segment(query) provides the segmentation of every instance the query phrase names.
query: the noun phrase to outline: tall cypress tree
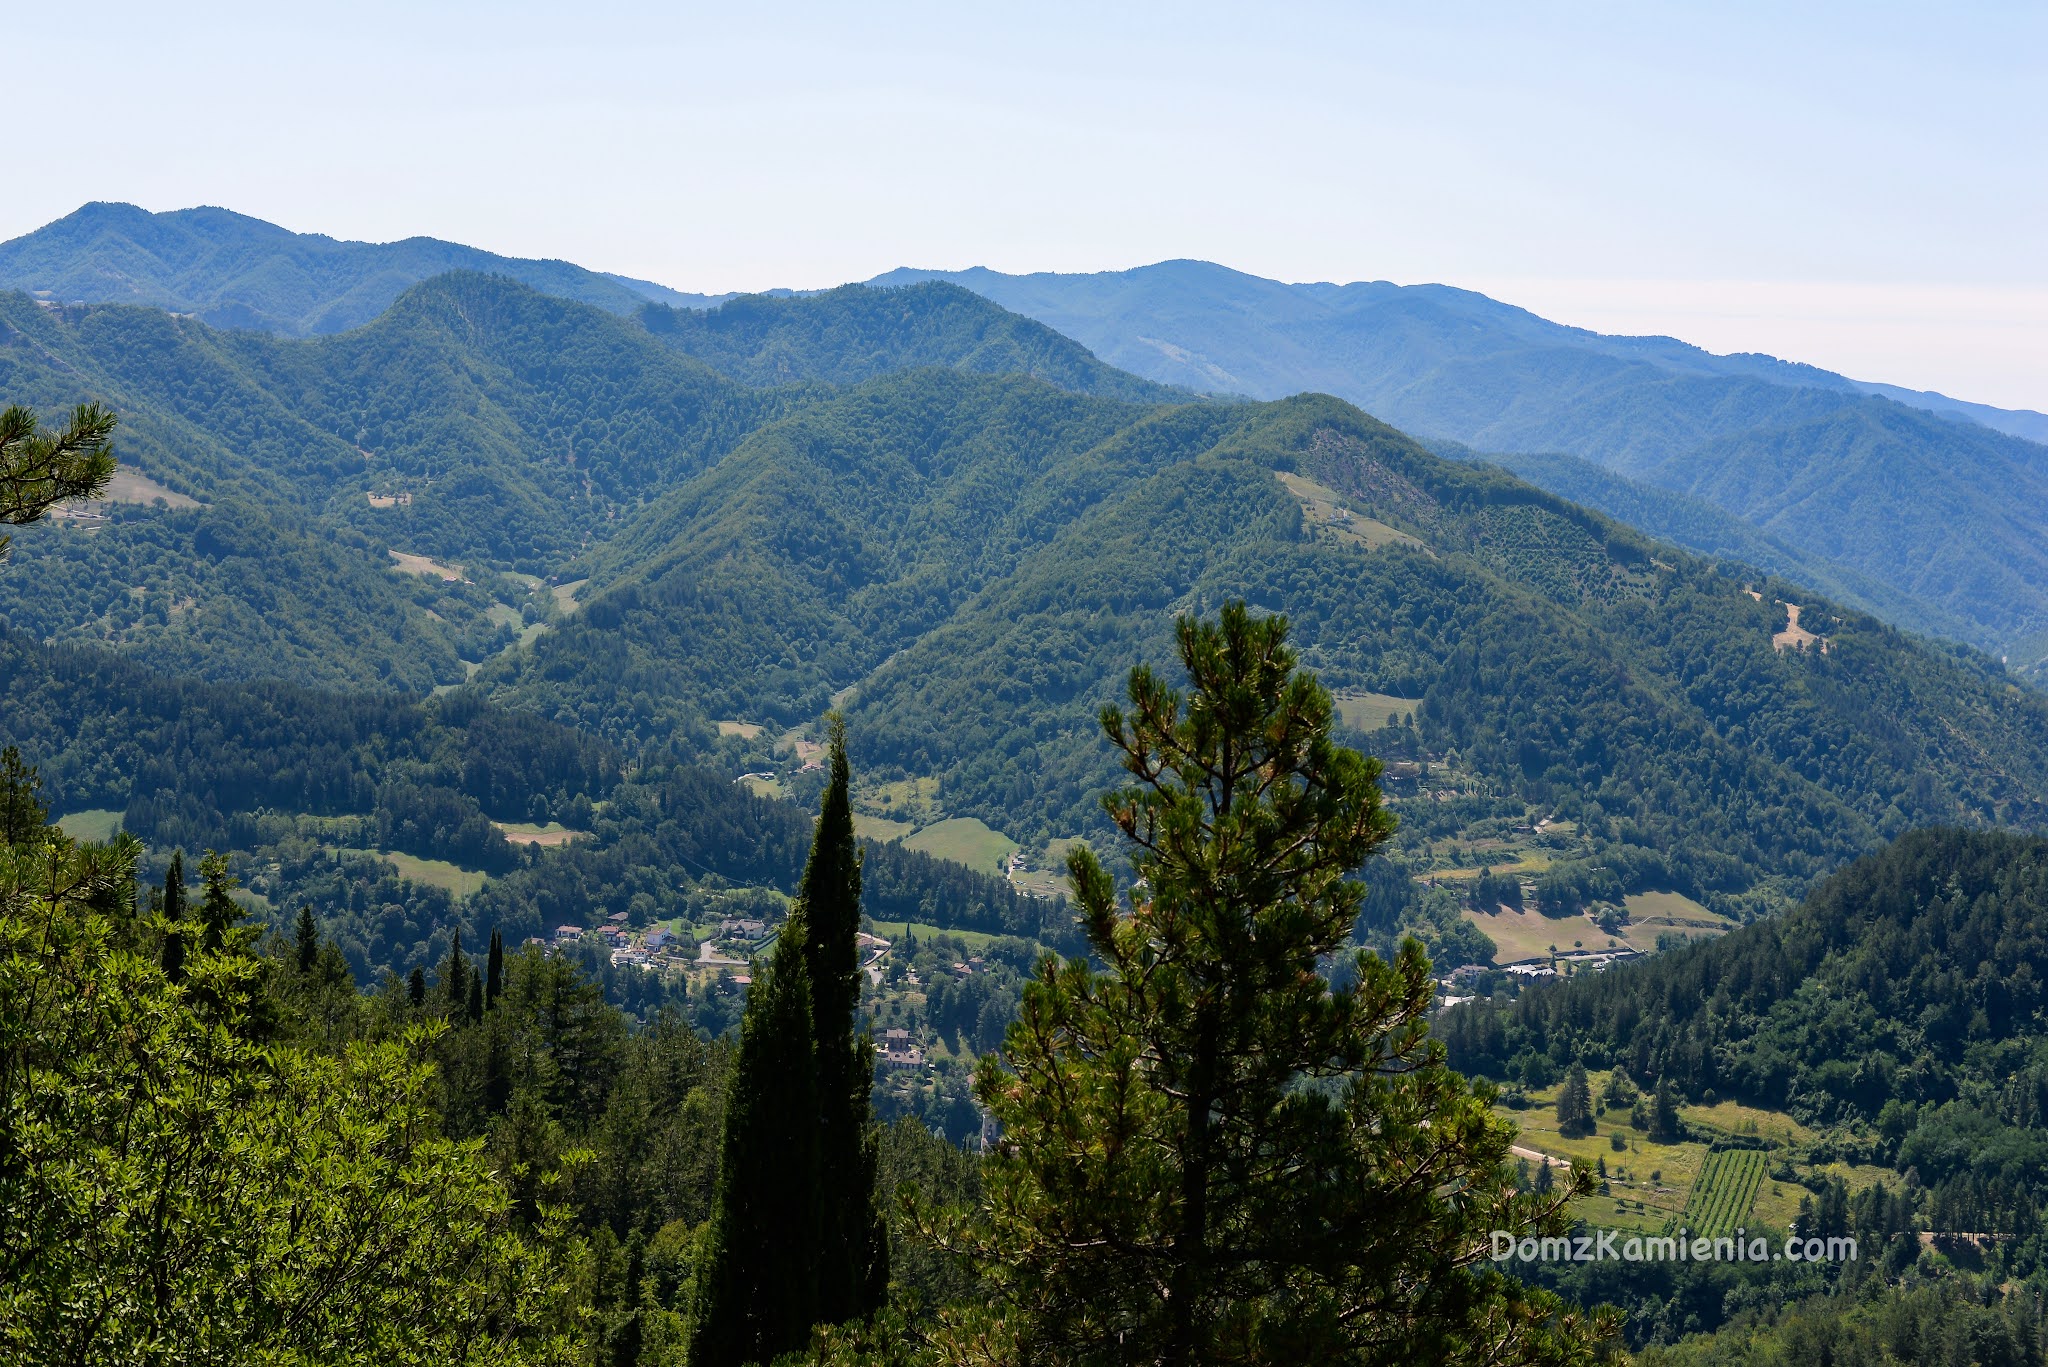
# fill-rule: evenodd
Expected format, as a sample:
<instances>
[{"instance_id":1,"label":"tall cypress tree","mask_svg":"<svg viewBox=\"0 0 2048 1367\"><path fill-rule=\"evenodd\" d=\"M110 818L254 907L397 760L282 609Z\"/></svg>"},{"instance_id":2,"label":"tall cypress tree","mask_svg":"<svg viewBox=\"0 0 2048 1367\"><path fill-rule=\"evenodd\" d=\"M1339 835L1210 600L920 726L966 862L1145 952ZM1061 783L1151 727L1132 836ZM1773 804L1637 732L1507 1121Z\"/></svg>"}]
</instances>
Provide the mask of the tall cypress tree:
<instances>
[{"instance_id":1,"label":"tall cypress tree","mask_svg":"<svg viewBox=\"0 0 2048 1367\"><path fill-rule=\"evenodd\" d=\"M758 969L747 997L726 1105L721 1162L713 1213L701 1253L696 1313L688 1359L693 1367L731 1367L768 1360L804 1345L818 1316L817 1251L820 1237L816 1057L812 1034L812 997L801 939L785 930L765 971Z\"/></svg>"},{"instance_id":2,"label":"tall cypress tree","mask_svg":"<svg viewBox=\"0 0 2048 1367\"><path fill-rule=\"evenodd\" d=\"M319 942L317 926L309 906L301 905L296 924L296 963L299 973L304 974L311 972L318 958Z\"/></svg>"},{"instance_id":3,"label":"tall cypress tree","mask_svg":"<svg viewBox=\"0 0 2048 1367\"><path fill-rule=\"evenodd\" d=\"M504 977L504 959L502 933L494 928L489 941L485 990L485 1005L487 1009L495 1006L503 991Z\"/></svg>"},{"instance_id":4,"label":"tall cypress tree","mask_svg":"<svg viewBox=\"0 0 2048 1367\"><path fill-rule=\"evenodd\" d=\"M161 907L164 924L164 937L161 950L160 963L167 979L175 984L184 978L185 951L183 922L185 905L182 852L177 850L172 856L164 881Z\"/></svg>"},{"instance_id":5,"label":"tall cypress tree","mask_svg":"<svg viewBox=\"0 0 2048 1367\"><path fill-rule=\"evenodd\" d=\"M449 955L441 974L441 985L446 997L447 1013L453 1015L466 1009L468 965L462 951L461 934L458 928L453 934Z\"/></svg>"},{"instance_id":6,"label":"tall cypress tree","mask_svg":"<svg viewBox=\"0 0 2048 1367\"><path fill-rule=\"evenodd\" d=\"M835 713L829 719L831 776L788 933L800 939L811 984L818 1082L821 1239L819 1250L819 1309L821 1321L838 1323L870 1313L885 1300L888 1275L886 1230L875 1194L879 1139L871 1122L870 1097L874 1065L871 1039L853 1035L861 981L857 942L861 921L861 857L853 827L843 718Z\"/></svg>"}]
</instances>

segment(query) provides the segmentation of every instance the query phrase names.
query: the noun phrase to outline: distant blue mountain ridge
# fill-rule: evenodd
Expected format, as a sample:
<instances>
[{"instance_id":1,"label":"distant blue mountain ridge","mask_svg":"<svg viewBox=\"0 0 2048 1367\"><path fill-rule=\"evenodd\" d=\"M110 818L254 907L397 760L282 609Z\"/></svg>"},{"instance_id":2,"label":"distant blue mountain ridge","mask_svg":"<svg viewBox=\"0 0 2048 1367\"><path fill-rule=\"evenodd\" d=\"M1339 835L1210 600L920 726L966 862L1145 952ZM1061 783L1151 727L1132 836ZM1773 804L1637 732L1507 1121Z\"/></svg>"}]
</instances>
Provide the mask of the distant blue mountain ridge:
<instances>
[{"instance_id":1,"label":"distant blue mountain ridge","mask_svg":"<svg viewBox=\"0 0 2048 1367\"><path fill-rule=\"evenodd\" d=\"M2048 417L1852 379L1814 367L1754 354L1719 356L1668 337L1617 337L1561 325L1474 292L1438 285L1283 283L1184 259L1108 273L1008 275L988 270L894 270L867 283L874 287L948 281L1078 342L1111 368L1177 388L1271 399L1307 391L1329 392L1467 459L1494 459L1539 484L1695 550L1760 562L1910 629L1987 648L2026 673L2048 672L2048 431ZM303 336L346 331L374 319L411 284L455 270L483 271L632 318L692 347L746 383L795 378L787 342L739 366L727 340L778 325L754 303L740 328L689 329L683 318L730 301L559 262L511 258L425 237L372 245L295 232L217 207L153 213L129 205L96 203L0 247L0 285L47 300L147 304L223 326ZM1122 382L990 321L1001 344L984 348L980 366L1054 370L1093 393ZM839 381L851 357L816 377ZM869 369L900 349L879 346Z\"/></svg>"}]
</instances>

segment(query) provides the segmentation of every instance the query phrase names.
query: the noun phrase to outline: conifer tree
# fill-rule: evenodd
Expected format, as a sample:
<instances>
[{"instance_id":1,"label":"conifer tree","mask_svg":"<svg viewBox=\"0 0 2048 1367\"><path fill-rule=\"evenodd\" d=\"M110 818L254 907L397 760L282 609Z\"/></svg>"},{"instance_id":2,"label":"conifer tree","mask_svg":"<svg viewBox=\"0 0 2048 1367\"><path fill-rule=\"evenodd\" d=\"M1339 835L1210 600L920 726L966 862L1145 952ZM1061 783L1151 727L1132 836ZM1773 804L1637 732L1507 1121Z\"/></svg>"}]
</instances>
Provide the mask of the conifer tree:
<instances>
[{"instance_id":1,"label":"conifer tree","mask_svg":"<svg viewBox=\"0 0 2048 1367\"><path fill-rule=\"evenodd\" d=\"M185 932L183 926L185 905L182 852L174 851L164 879L161 910L163 930L160 964L167 979L175 984L184 978L185 949Z\"/></svg>"},{"instance_id":2,"label":"conifer tree","mask_svg":"<svg viewBox=\"0 0 2048 1367\"><path fill-rule=\"evenodd\" d=\"M504 980L504 958L502 932L493 928L488 947L485 994L485 1008L494 1008L503 992Z\"/></svg>"},{"instance_id":3,"label":"conifer tree","mask_svg":"<svg viewBox=\"0 0 2048 1367\"><path fill-rule=\"evenodd\" d=\"M473 972L468 975L468 987L465 1011L468 1018L472 1023L480 1023L484 1015L484 989L482 979Z\"/></svg>"},{"instance_id":4,"label":"conifer tree","mask_svg":"<svg viewBox=\"0 0 2048 1367\"><path fill-rule=\"evenodd\" d=\"M1513 1128L1492 1116L1489 1097L1447 1068L1427 1029L1435 989L1421 947L1408 940L1392 964L1357 950L1339 988L1319 968L1350 941L1363 893L1351 874L1392 832L1377 789L1378 764L1332 741L1332 701L1286 646L1287 621L1228 605L1218 623L1181 618L1176 635L1191 689L1184 697L1143 667L1129 679L1130 711L1107 707L1102 722L1134 783L1104 800L1125 839L1137 880L1121 890L1092 852L1076 850L1068 870L1101 971L1082 959L1042 963L1000 1057L983 1061L976 1093L1004 1129L984 1168L988 1207L982 1220L936 1221L938 1233L988 1277L990 1305L951 1309L939 1334L942 1356L955 1362L1110 1363L1563 1363L1589 1358L1583 1327L1552 1297L1492 1270L1490 1231L1563 1232L1565 1200L1589 1185L1574 1172L1551 1199L1517 1191L1508 1176Z\"/></svg>"},{"instance_id":5,"label":"conifer tree","mask_svg":"<svg viewBox=\"0 0 2048 1367\"><path fill-rule=\"evenodd\" d=\"M1655 1091L1649 1130L1650 1136L1659 1142L1670 1143L1676 1142L1681 1138L1682 1126L1677 1113L1676 1096L1667 1078L1660 1078Z\"/></svg>"},{"instance_id":6,"label":"conifer tree","mask_svg":"<svg viewBox=\"0 0 2048 1367\"><path fill-rule=\"evenodd\" d=\"M210 849L201 859L201 871L204 884L204 897L200 910L201 933L200 942L203 951L213 953L240 947L241 937L234 934L245 914L231 894L238 881L229 873L227 857Z\"/></svg>"},{"instance_id":7,"label":"conifer tree","mask_svg":"<svg viewBox=\"0 0 2048 1367\"><path fill-rule=\"evenodd\" d=\"M466 1009L468 964L462 952L461 933L459 928L454 931L448 956L441 973L441 986L445 995L446 1009L451 1016Z\"/></svg>"},{"instance_id":8,"label":"conifer tree","mask_svg":"<svg viewBox=\"0 0 2048 1367\"><path fill-rule=\"evenodd\" d=\"M1575 1061L1558 1093L1556 1112L1560 1133L1567 1137L1579 1137L1591 1133L1594 1127L1592 1103L1589 1082L1583 1065Z\"/></svg>"},{"instance_id":9,"label":"conifer tree","mask_svg":"<svg viewBox=\"0 0 2048 1367\"><path fill-rule=\"evenodd\" d=\"M77 406L64 430L50 435L41 431L34 411L16 404L0 412L0 525L27 525L40 519L50 508L61 502L102 497L116 467L110 438L117 420L113 413L96 404ZM0 535L0 560L7 558L11 539Z\"/></svg>"},{"instance_id":10,"label":"conifer tree","mask_svg":"<svg viewBox=\"0 0 2048 1367\"><path fill-rule=\"evenodd\" d=\"M416 966L409 974L407 984L408 1001L413 1008L424 1007L426 996L426 984L424 971Z\"/></svg>"},{"instance_id":11,"label":"conifer tree","mask_svg":"<svg viewBox=\"0 0 2048 1367\"><path fill-rule=\"evenodd\" d=\"M44 830L47 820L47 808L39 799L40 777L36 768L24 764L17 748L11 745L0 751L0 844L11 846L29 843Z\"/></svg>"},{"instance_id":12,"label":"conifer tree","mask_svg":"<svg viewBox=\"0 0 2048 1367\"><path fill-rule=\"evenodd\" d=\"M802 944L784 931L765 970L758 967L746 1001L726 1104L720 1167L712 1215L700 1251L696 1311L688 1357L692 1367L732 1367L771 1360L806 1343L818 1315L816 1254L820 1235L816 1053L812 1035L811 993Z\"/></svg>"},{"instance_id":13,"label":"conifer tree","mask_svg":"<svg viewBox=\"0 0 2048 1367\"><path fill-rule=\"evenodd\" d=\"M298 971L303 975L311 972L317 961L319 950L319 939L317 926L309 906L302 905L298 914L295 930L295 960Z\"/></svg>"},{"instance_id":14,"label":"conifer tree","mask_svg":"<svg viewBox=\"0 0 2048 1367\"><path fill-rule=\"evenodd\" d=\"M852 822L849 767L843 719L836 713L829 717L830 777L799 892L785 933L802 947L812 994L819 1114L819 1184L822 1202L818 1280L819 1320L836 1324L871 1312L885 1300L888 1279L886 1227L875 1195L879 1139L871 1120L870 1095L874 1068L872 1040L853 1034L861 983L857 940L861 924L861 857Z\"/></svg>"}]
</instances>

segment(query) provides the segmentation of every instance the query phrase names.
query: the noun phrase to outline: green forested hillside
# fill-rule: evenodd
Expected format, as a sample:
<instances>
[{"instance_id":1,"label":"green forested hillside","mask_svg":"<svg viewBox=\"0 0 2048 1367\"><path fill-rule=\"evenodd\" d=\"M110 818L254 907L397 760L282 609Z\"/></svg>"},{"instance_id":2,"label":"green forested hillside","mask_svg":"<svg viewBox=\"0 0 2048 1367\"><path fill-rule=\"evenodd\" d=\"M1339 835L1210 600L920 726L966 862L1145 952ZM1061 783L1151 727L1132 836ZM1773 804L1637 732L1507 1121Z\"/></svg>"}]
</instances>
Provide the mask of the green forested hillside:
<instances>
[{"instance_id":1,"label":"green forested hillside","mask_svg":"<svg viewBox=\"0 0 2048 1367\"><path fill-rule=\"evenodd\" d=\"M808 297L744 296L705 311L649 304L637 317L652 335L728 376L753 385L774 386L813 380L855 384L906 369L937 365L973 373L1025 374L1070 391L1141 402L1190 399L1192 393L1149 382L1100 362L1074 340L948 283L932 282L887 290L852 284Z\"/></svg>"},{"instance_id":2,"label":"green forested hillside","mask_svg":"<svg viewBox=\"0 0 2048 1367\"><path fill-rule=\"evenodd\" d=\"M1890 1168L1887 1184L1918 1209L1925 1229L1996 1234L1999 1265L2016 1274L2036 1271L2048 1255L2039 1215L2048 1202L2048 1145L2042 1139L2048 1087L2048 842L2016 833L1921 830L1831 876L1798 908L1714 941L1578 979L1532 988L1510 1003L1482 1002L1452 1009L1437 1027L1458 1067L1496 1077L1536 1081L1574 1062L1622 1069L1645 1089L1667 1081L1682 1097L1731 1099L1790 1113L1824 1135L1836 1158Z\"/></svg>"},{"instance_id":3,"label":"green forested hillside","mask_svg":"<svg viewBox=\"0 0 2048 1367\"><path fill-rule=\"evenodd\" d=\"M1814 598L1800 605L1827 649L1775 650L1798 590L1673 552L1500 474L1444 461L1335 400L1112 413L1075 427L1088 402L1046 390L1033 411L1026 383L954 375L892 378L756 435L725 464L669 496L613 544L640 572L603 571L577 622L495 668L487 683L503 697L577 715L625 740L667 714L801 720L834 693L847 705L862 762L936 780L948 808L1029 840L1087 833L1108 758L1090 742L1093 710L1113 695L1120 661L1161 645L1175 609L1238 597L1294 618L1306 657L1334 687L1416 699L1413 730L1382 741L1448 764L1452 791L1534 805L1579 827L1594 850L1652 850L1659 876L1734 907L1767 903L1910 824L1934 820L2039 821L2048 789L2048 707L1983 659L1928 646ZM994 396L1014 408L996 431L1030 434L1022 414L1043 414L1036 458L983 437L953 449L933 410L979 415ZM846 423L874 432L932 431L932 471L843 436ZM609 716L594 699L605 676L630 681ZM987 491L973 513L955 489Z\"/></svg>"},{"instance_id":4,"label":"green forested hillside","mask_svg":"<svg viewBox=\"0 0 2048 1367\"><path fill-rule=\"evenodd\" d=\"M198 208L153 214L129 204L94 202L30 234L0 244L0 288L19 290L61 303L134 303L194 314L213 325L307 336L345 331L373 319L409 286L452 269L502 274L552 294L626 314L649 300L688 305L715 302L646 282L597 273L566 262L514 259L449 242L417 237L386 244L343 242L318 234L301 234L221 208Z\"/></svg>"},{"instance_id":5,"label":"green forested hillside","mask_svg":"<svg viewBox=\"0 0 2048 1367\"><path fill-rule=\"evenodd\" d=\"M1076 338L1108 362L1159 381L1271 399L1311 389L1340 396L1405 430L1490 451L1570 454L1658 487L1703 498L1816 562L1830 562L1889 591L1871 602L1893 624L1968 640L2031 667L2048 655L2048 567L2041 560L2045 419L1848 379L1825 371L1754 355L1716 356L1666 337L1613 337L1555 324L1479 294L1438 285L1281 284L1199 261L1172 261L1123 272L1083 275L893 271L873 284L948 279ZM1626 519L1626 501L1602 506ZM1684 543L1714 554L1712 541Z\"/></svg>"},{"instance_id":6,"label":"green forested hillside","mask_svg":"<svg viewBox=\"0 0 2048 1367\"><path fill-rule=\"evenodd\" d=\"M563 924L594 925L613 913L632 914L636 927L700 910L707 893L737 885L796 889L812 822L800 806L753 797L720 772L652 756L625 774L617 751L586 733L460 695L422 703L398 695L166 679L100 650L40 647L17 633L0 633L0 745L14 745L41 772L43 798L54 811L109 810L166 859L173 848L237 850L254 886L280 904L315 906L352 968L365 982L433 960L465 926L474 944L493 929L519 940ZM869 914L1064 943L1073 932L1062 903L1024 898L1002 880L892 845L869 850ZM489 884L459 904L444 889L401 880L366 852L395 851L493 875ZM508 844L503 824L560 821L587 837L546 849Z\"/></svg>"},{"instance_id":7,"label":"green forested hillside","mask_svg":"<svg viewBox=\"0 0 2048 1367\"><path fill-rule=\"evenodd\" d=\"M652 494L704 466L787 400L733 384L655 342L633 323L487 276L449 276L415 289L366 330L304 342L229 332L142 308L43 309L21 295L0 296L0 391L49 412L93 394L121 412L122 505L103 521L33 528L17 539L21 560L45 566L50 577L0 576L0 614L45 638L113 643L165 668L227 678L270 676L419 687L462 680L461 659L483 660L521 626L551 615L527 583L497 577L496 569L546 576ZM435 560L402 575L392 553ZM159 495L181 507L151 508Z\"/></svg>"}]
</instances>

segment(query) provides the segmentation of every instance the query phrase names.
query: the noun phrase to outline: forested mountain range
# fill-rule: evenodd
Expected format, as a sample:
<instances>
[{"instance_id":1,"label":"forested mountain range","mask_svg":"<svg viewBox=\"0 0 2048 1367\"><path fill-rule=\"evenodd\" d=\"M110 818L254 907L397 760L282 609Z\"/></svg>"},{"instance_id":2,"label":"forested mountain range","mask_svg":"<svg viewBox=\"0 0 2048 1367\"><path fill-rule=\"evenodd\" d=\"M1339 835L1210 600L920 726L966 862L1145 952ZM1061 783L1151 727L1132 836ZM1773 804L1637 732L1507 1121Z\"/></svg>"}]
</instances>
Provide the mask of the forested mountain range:
<instances>
[{"instance_id":1,"label":"forested mountain range","mask_svg":"<svg viewBox=\"0 0 2048 1367\"><path fill-rule=\"evenodd\" d=\"M875 295L839 290L833 315L793 308L785 290L706 316L725 296L688 295L558 262L519 261L423 238L382 245L333 242L212 208L153 215L127 205L95 204L0 248L0 282L57 302L141 302L195 314L221 325L306 336L365 324L410 285L449 269L485 270L618 313L642 312L645 328L749 385L868 379L915 362L1035 374L1069 388L1147 399L1131 374L1197 391L1277 398L1310 389L1335 394L1414 434L1517 457L1572 455L1657 492L1691 495L1786 550L1807 581L1898 626L1977 644L2028 672L2048 661L2048 566L2039 509L2048 506L2048 418L1860 380L1759 355L1716 356L1668 338L1613 337L1555 324L1468 290L1378 283L1289 285L1190 260L1093 275L897 270L870 284L952 281L1084 344L1101 362L1008 314L979 315L963 328L931 306L884 322ZM1642 505L1625 487L1580 477L1556 462L1523 464L1524 477L1630 522ZM1727 554L1727 535L1688 515L1652 529L1704 554Z\"/></svg>"},{"instance_id":2,"label":"forested mountain range","mask_svg":"<svg viewBox=\"0 0 2048 1367\"><path fill-rule=\"evenodd\" d=\"M29 529L0 588L10 621L40 637L121 645L155 666L226 681L282 675L342 683L469 684L480 695L580 727L633 755L655 745L685 757L717 751L716 723L803 727L836 701L849 712L858 761L881 775L937 783L945 808L1028 842L1088 834L1110 765L1091 721L1131 659L1159 652L1175 611L1237 598L1294 616L1308 660L1336 688L1404 701L1413 727L1380 736L1381 749L1433 761L1479 816L1526 821L1533 805L1581 827L1583 859L1621 858L1633 873L1742 910L1768 905L1877 841L1926 820L2036 822L2048 808L2048 705L1980 657L1923 644L1782 580L1681 554L1501 473L1442 458L1336 399L1214 403L1124 380L1053 336L946 285L739 303L688 326L666 310L623 317L490 276L455 274L414 287L371 326L330 338L283 340L132 307L50 309L16 294L1 306L0 385L50 410L92 394L124 411L129 470L201 503L191 510L131 505L101 525ZM1776 649L1796 602L1812 649Z\"/></svg>"},{"instance_id":3,"label":"forested mountain range","mask_svg":"<svg viewBox=\"0 0 2048 1367\"><path fill-rule=\"evenodd\" d=\"M2048 562L2042 556L2048 415L2003 410L1851 379L1757 355L1716 356L1668 338L1613 337L1559 325L1473 292L1435 285L1284 285L1197 261L1174 261L1122 272L1081 275L899 270L871 283L948 279L1077 338L1110 363L1160 381L1269 399L1315 389L1345 398L1404 430L1489 451L1574 455L1658 489L1697 496L1799 552L1885 590L1860 602L1898 625L1968 640L2029 668L2048 656ZM1601 491L1580 482L1556 490L1578 498ZM1594 506L1627 518L1628 500Z\"/></svg>"},{"instance_id":4,"label":"forested mountain range","mask_svg":"<svg viewBox=\"0 0 2048 1367\"><path fill-rule=\"evenodd\" d=\"M155 214L129 204L96 202L20 238L0 244L0 288L20 290L57 303L135 303L193 314L219 327L256 329L296 336L336 333L362 325L384 311L402 291L424 279L454 270L485 271L518 279L546 292L626 313L650 300L692 307L715 303L719 297L689 295L649 282L601 273L561 261L512 258L423 236L382 244L339 241L321 234L302 234L222 208L202 207Z\"/></svg>"}]
</instances>

